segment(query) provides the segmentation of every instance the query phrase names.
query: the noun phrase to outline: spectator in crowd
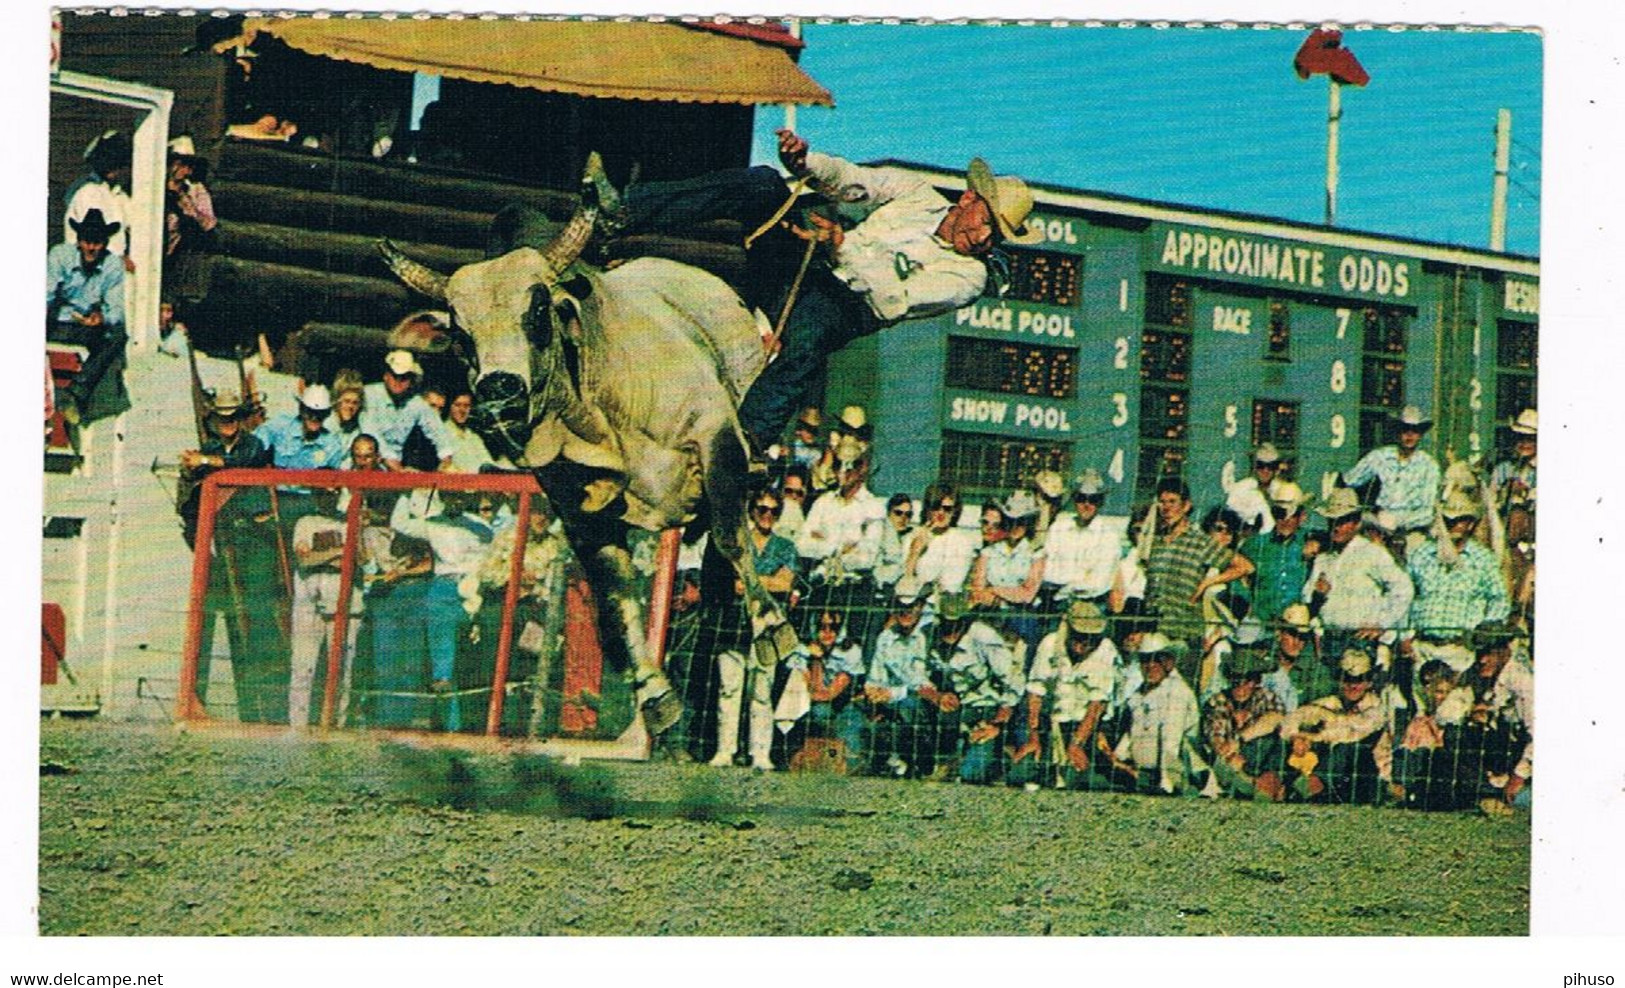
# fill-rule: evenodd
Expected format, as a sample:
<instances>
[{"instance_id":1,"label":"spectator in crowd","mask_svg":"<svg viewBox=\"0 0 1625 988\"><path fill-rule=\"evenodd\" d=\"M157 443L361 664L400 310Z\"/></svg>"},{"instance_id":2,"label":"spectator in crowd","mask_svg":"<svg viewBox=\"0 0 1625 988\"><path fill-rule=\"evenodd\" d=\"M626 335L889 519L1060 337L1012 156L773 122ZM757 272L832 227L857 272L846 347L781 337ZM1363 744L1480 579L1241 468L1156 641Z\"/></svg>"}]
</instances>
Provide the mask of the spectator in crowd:
<instances>
[{"instance_id":1,"label":"spectator in crowd","mask_svg":"<svg viewBox=\"0 0 1625 988\"><path fill-rule=\"evenodd\" d=\"M1404 620L1414 595L1411 580L1386 549L1367 538L1358 537L1363 516L1353 490L1339 487L1317 511L1329 520L1329 547L1315 558L1303 596L1324 627L1323 655L1340 655L1356 641L1369 647L1384 639L1391 639Z\"/></svg>"},{"instance_id":2,"label":"spectator in crowd","mask_svg":"<svg viewBox=\"0 0 1625 988\"><path fill-rule=\"evenodd\" d=\"M1434 659L1445 661L1455 673L1464 673L1473 661L1472 652L1462 644L1468 633L1486 621L1505 621L1510 611L1510 601L1504 579L1494 553L1471 536L1482 514L1478 504L1473 498L1460 491L1452 493L1440 506L1446 537L1426 542L1409 555L1407 564L1415 589L1409 623L1416 635L1400 649L1418 665ZM1401 683L1409 692L1411 683Z\"/></svg>"},{"instance_id":3,"label":"spectator in crowd","mask_svg":"<svg viewBox=\"0 0 1625 988\"><path fill-rule=\"evenodd\" d=\"M907 546L914 532L913 515L913 501L906 493L894 493L886 502L886 521L878 529L877 553L873 573L877 593L889 598L891 588L903 575Z\"/></svg>"},{"instance_id":4,"label":"spectator in crowd","mask_svg":"<svg viewBox=\"0 0 1625 988\"><path fill-rule=\"evenodd\" d=\"M1280 733L1288 748L1286 781L1297 799L1346 803L1376 803L1392 781L1392 738L1389 728L1389 712L1372 687L1374 667L1369 652L1352 646L1342 654L1339 664L1341 683L1338 693L1302 704L1284 719Z\"/></svg>"},{"instance_id":5,"label":"spectator in crowd","mask_svg":"<svg viewBox=\"0 0 1625 988\"><path fill-rule=\"evenodd\" d=\"M387 353L382 382L366 386L364 400L368 430L378 438L385 465L392 470L404 469L403 451L411 434L417 429L432 449L437 462L430 469L444 468L451 456L440 416L415 391L422 378L422 368L410 351L398 349Z\"/></svg>"},{"instance_id":6,"label":"spectator in crowd","mask_svg":"<svg viewBox=\"0 0 1625 988\"><path fill-rule=\"evenodd\" d=\"M373 491L363 494L363 569L367 586L365 608L370 620L372 647L370 682L374 695L368 722L383 727L427 726L426 709L420 698L427 678L427 596L433 577L433 552L428 542L397 531L387 523L396 500L392 492Z\"/></svg>"},{"instance_id":7,"label":"spectator in crowd","mask_svg":"<svg viewBox=\"0 0 1625 988\"><path fill-rule=\"evenodd\" d=\"M447 395L440 386L433 384L425 384L419 392L424 401L443 421L446 417Z\"/></svg>"},{"instance_id":8,"label":"spectator in crowd","mask_svg":"<svg viewBox=\"0 0 1625 988\"><path fill-rule=\"evenodd\" d=\"M792 662L807 679L810 704L808 732L811 737L832 738L839 741L848 772L855 774L866 768L869 753L864 748L865 719L856 701L866 671L861 644L842 635L846 620L839 611L825 610L818 614L816 633Z\"/></svg>"},{"instance_id":9,"label":"spectator in crowd","mask_svg":"<svg viewBox=\"0 0 1625 988\"><path fill-rule=\"evenodd\" d=\"M1227 461L1221 483L1226 495L1225 506L1236 514L1249 533L1267 534L1274 528L1274 521L1270 508L1269 488L1280 478L1281 456L1274 444L1266 441L1262 443L1252 452L1252 475L1232 481L1233 469L1231 461Z\"/></svg>"},{"instance_id":10,"label":"spectator in crowd","mask_svg":"<svg viewBox=\"0 0 1625 988\"><path fill-rule=\"evenodd\" d=\"M1512 805L1527 806L1527 790L1532 782L1534 727L1533 674L1529 666L1511 654L1519 633L1515 627L1503 621L1487 621L1474 630L1471 639L1476 657L1475 665L1463 676L1464 685L1473 692L1474 701L1462 733L1461 760L1477 768L1476 777L1486 795L1478 804L1489 815L1506 815Z\"/></svg>"},{"instance_id":11,"label":"spectator in crowd","mask_svg":"<svg viewBox=\"0 0 1625 988\"><path fill-rule=\"evenodd\" d=\"M1190 521L1192 505L1188 486L1179 478L1164 478L1158 485L1157 505L1158 529L1147 563L1148 603L1158 618L1158 631L1168 637L1183 684L1194 682L1205 651L1205 621L1202 606L1203 596L1209 587L1245 578L1253 572L1253 565L1245 556L1220 546Z\"/></svg>"},{"instance_id":12,"label":"spectator in crowd","mask_svg":"<svg viewBox=\"0 0 1625 988\"><path fill-rule=\"evenodd\" d=\"M206 186L208 162L196 154L194 142L189 135L181 135L170 141L167 167L165 209L165 255L169 256L182 252L207 251L212 247L218 222L214 212L211 194Z\"/></svg>"},{"instance_id":13,"label":"spectator in crowd","mask_svg":"<svg viewBox=\"0 0 1625 988\"><path fill-rule=\"evenodd\" d=\"M1000 780L1007 768L1005 747L1019 750L1026 744L1026 720L1014 718L1015 709L1025 692L1023 648L990 625L972 616L969 599L961 595L945 595L941 600L935 635L946 694L955 698L952 710L941 706L943 714L956 714L960 736L958 778L964 783L987 784ZM951 723L943 723L943 731L951 730Z\"/></svg>"},{"instance_id":14,"label":"spectator in crowd","mask_svg":"<svg viewBox=\"0 0 1625 988\"><path fill-rule=\"evenodd\" d=\"M866 487L871 463L870 445L850 436L842 436L837 447L839 487L814 503L797 538L797 548L803 560L812 563L812 579L829 584L854 584L871 576L885 514L884 503Z\"/></svg>"},{"instance_id":15,"label":"spectator in crowd","mask_svg":"<svg viewBox=\"0 0 1625 988\"><path fill-rule=\"evenodd\" d=\"M933 678L930 627L921 621L927 598L901 580L895 589L890 611L874 642L862 695L869 712L871 766L884 757L888 772L901 777L912 770L925 774L932 770L938 749L939 721L958 711L958 697L939 690Z\"/></svg>"},{"instance_id":16,"label":"spectator in crowd","mask_svg":"<svg viewBox=\"0 0 1625 988\"><path fill-rule=\"evenodd\" d=\"M1305 604L1299 602L1288 605L1274 622L1275 642L1272 654L1274 668L1263 676L1262 683L1281 700L1284 712L1290 713L1304 702L1336 692L1337 684L1315 649L1315 639L1310 612Z\"/></svg>"},{"instance_id":17,"label":"spectator in crowd","mask_svg":"<svg viewBox=\"0 0 1625 988\"><path fill-rule=\"evenodd\" d=\"M1504 516L1520 506L1533 514L1536 494L1536 467L1538 416L1536 409L1523 409L1510 424L1513 441L1513 456L1497 462L1491 472L1490 481L1496 494L1497 503ZM1508 540L1516 538L1509 523Z\"/></svg>"},{"instance_id":18,"label":"spectator in crowd","mask_svg":"<svg viewBox=\"0 0 1625 988\"><path fill-rule=\"evenodd\" d=\"M1434 507L1440 492L1442 476L1438 461L1418 444L1433 424L1416 406L1407 406L1392 419L1397 438L1396 444L1379 447L1364 456L1342 478L1349 488L1357 488L1376 480L1381 483L1374 502L1376 508L1393 513L1399 534L1406 536L1408 547L1418 543L1432 523Z\"/></svg>"},{"instance_id":19,"label":"spectator in crowd","mask_svg":"<svg viewBox=\"0 0 1625 988\"><path fill-rule=\"evenodd\" d=\"M1048 736L1055 748L1049 760L1059 766L1058 786L1070 788L1083 783L1095 753L1104 738L1123 660L1116 645L1106 636L1107 624L1101 607L1093 601L1073 599L1057 628L1040 642L1026 679L1025 716L1026 740L1011 749L1012 775L1020 775L1022 781L1038 774L1021 766L1027 758L1038 764L1043 756L1044 723L1051 726Z\"/></svg>"},{"instance_id":20,"label":"spectator in crowd","mask_svg":"<svg viewBox=\"0 0 1625 988\"><path fill-rule=\"evenodd\" d=\"M1127 790L1148 793L1176 794L1185 790L1192 780L1199 713L1195 694L1176 667L1174 642L1159 631L1143 635L1137 651L1142 677L1140 685L1127 700L1127 728L1107 760L1114 783Z\"/></svg>"},{"instance_id":21,"label":"spectator in crowd","mask_svg":"<svg viewBox=\"0 0 1625 988\"><path fill-rule=\"evenodd\" d=\"M787 469L780 485L784 512L775 528L775 533L795 543L805 522L811 488L810 469L799 463L792 463Z\"/></svg>"},{"instance_id":22,"label":"spectator in crowd","mask_svg":"<svg viewBox=\"0 0 1625 988\"><path fill-rule=\"evenodd\" d=\"M1057 517L1049 529L1044 546L1043 600L1055 603L1082 600L1106 607L1118 566L1128 549L1124 534L1099 520L1099 512L1107 493L1101 475L1093 469L1087 469L1074 481L1072 494L1073 512Z\"/></svg>"},{"instance_id":23,"label":"spectator in crowd","mask_svg":"<svg viewBox=\"0 0 1625 988\"><path fill-rule=\"evenodd\" d=\"M957 526L964 507L959 492L953 485L939 481L927 486L922 504L922 524L911 537L904 569L906 578L913 579L918 585L931 587L935 593L958 593L962 591L980 548L978 536Z\"/></svg>"},{"instance_id":24,"label":"spectator in crowd","mask_svg":"<svg viewBox=\"0 0 1625 988\"><path fill-rule=\"evenodd\" d=\"M127 273L134 273L134 265L129 256L130 183L132 170L133 144L128 136L117 130L108 130L97 137L87 146L84 156L88 171L65 190L64 242L75 244L81 234L79 227L95 210L110 226L104 245L115 258L115 264Z\"/></svg>"},{"instance_id":25,"label":"spectator in crowd","mask_svg":"<svg viewBox=\"0 0 1625 988\"><path fill-rule=\"evenodd\" d=\"M751 766L760 771L772 771L771 755L774 721L772 699L774 669L757 666L742 648L724 648L716 654L719 681L716 753L709 763L715 767L731 767L737 754L744 695L748 687L750 692L748 752ZM769 488L752 497L749 512L755 574L765 590L781 598L787 597L793 587L797 557L793 544L772 532L782 508L780 497ZM733 609L743 615L744 583L736 577L733 588Z\"/></svg>"},{"instance_id":26,"label":"spectator in crowd","mask_svg":"<svg viewBox=\"0 0 1625 988\"><path fill-rule=\"evenodd\" d=\"M1205 591L1204 610L1210 629L1208 637L1211 641L1215 633L1213 629L1229 627L1236 620L1243 618L1250 612L1250 593L1244 580L1213 584ZM1203 517L1201 528L1223 551L1235 551L1239 545L1244 527L1241 517L1229 508L1220 506L1209 510Z\"/></svg>"},{"instance_id":27,"label":"spectator in crowd","mask_svg":"<svg viewBox=\"0 0 1625 988\"><path fill-rule=\"evenodd\" d=\"M50 249L47 259L47 340L80 346L88 351L72 384L56 393L55 405L69 424L95 419L87 405L109 371L121 365L126 341L124 287L125 271L116 260L109 260L108 241L122 230L122 223L108 221L100 209L91 208L80 218L68 218L68 226L77 236ZM125 398L113 413L129 407Z\"/></svg>"},{"instance_id":28,"label":"spectator in crowd","mask_svg":"<svg viewBox=\"0 0 1625 988\"><path fill-rule=\"evenodd\" d=\"M1019 489L998 506L990 505L984 514L984 539L988 540L978 555L967 584L971 606L999 613L1005 625L1026 642L1029 655L1043 633L1042 622L1030 611L1043 580L1044 558L1042 553L1034 550L1028 538L1038 507L1031 493ZM989 519L995 527L987 528Z\"/></svg>"},{"instance_id":29,"label":"spectator in crowd","mask_svg":"<svg viewBox=\"0 0 1625 988\"><path fill-rule=\"evenodd\" d=\"M1276 481L1268 490L1272 527L1254 534L1243 543L1240 551L1255 567L1249 612L1266 624L1274 622L1289 605L1300 600L1319 541L1312 538L1304 526L1306 496L1299 485L1290 481Z\"/></svg>"},{"instance_id":30,"label":"spectator in crowd","mask_svg":"<svg viewBox=\"0 0 1625 988\"><path fill-rule=\"evenodd\" d=\"M235 392L221 389L211 398L206 426L211 434L197 449L183 451L179 458L184 480L190 485L190 490L179 506L185 541L190 548L194 543L197 520L198 498L203 478L213 471L225 468L252 468L270 466L271 454L260 439L243 428L244 404Z\"/></svg>"},{"instance_id":31,"label":"spectator in crowd","mask_svg":"<svg viewBox=\"0 0 1625 988\"><path fill-rule=\"evenodd\" d=\"M1285 795L1281 774L1283 752L1279 732L1284 716L1283 702L1261 682L1264 674L1276 667L1267 649L1252 645L1238 645L1225 656L1223 673L1228 686L1209 697L1202 711L1202 734L1214 775L1223 792L1233 796L1281 801Z\"/></svg>"},{"instance_id":32,"label":"spectator in crowd","mask_svg":"<svg viewBox=\"0 0 1625 988\"><path fill-rule=\"evenodd\" d=\"M358 372L345 367L335 374L331 388L334 409L325 424L326 429L336 435L348 450L358 436L366 431L363 426L364 400L364 384ZM344 468L351 467L348 455L344 463Z\"/></svg>"},{"instance_id":33,"label":"spectator in crowd","mask_svg":"<svg viewBox=\"0 0 1625 988\"><path fill-rule=\"evenodd\" d=\"M329 390L325 385L314 384L306 387L296 398L296 410L270 419L258 430L257 435L270 451L274 467L282 469L332 469L338 467L347 452L339 436L325 427L333 404Z\"/></svg>"},{"instance_id":34,"label":"spectator in crowd","mask_svg":"<svg viewBox=\"0 0 1625 988\"><path fill-rule=\"evenodd\" d=\"M1065 493L1065 482L1059 473L1052 470L1040 470L1034 474L1031 483L1031 492L1038 504L1038 511L1030 538L1035 548L1042 550L1045 546L1050 527L1064 512L1063 497Z\"/></svg>"},{"instance_id":35,"label":"spectator in crowd","mask_svg":"<svg viewBox=\"0 0 1625 988\"><path fill-rule=\"evenodd\" d=\"M479 566L493 539L491 519L495 512L495 502L490 496L447 492L440 495L445 508L441 514L425 519L406 518L393 525L399 532L427 542L432 553L434 577L425 594L423 619L430 670L429 691L440 696L440 725L449 732L462 729L461 704L454 695L458 689L457 662L459 640L478 603L465 600L460 585L465 577L477 576ZM489 516L484 516L483 508L490 508Z\"/></svg>"},{"instance_id":36,"label":"spectator in crowd","mask_svg":"<svg viewBox=\"0 0 1625 988\"><path fill-rule=\"evenodd\" d=\"M787 466L798 464L810 471L819 461L824 450L818 437L822 427L822 414L817 406L808 406L801 411L792 427L792 433L787 452Z\"/></svg>"},{"instance_id":37,"label":"spectator in crowd","mask_svg":"<svg viewBox=\"0 0 1625 988\"><path fill-rule=\"evenodd\" d=\"M1394 766L1395 793L1406 807L1433 810L1459 809L1476 801L1478 792L1477 765L1464 766L1459 749L1462 725L1473 705L1472 689L1458 685L1455 671L1441 659L1429 659L1418 669L1417 712L1407 723L1395 751Z\"/></svg>"},{"instance_id":38,"label":"spectator in crowd","mask_svg":"<svg viewBox=\"0 0 1625 988\"><path fill-rule=\"evenodd\" d=\"M739 409L742 425L764 447L781 432L832 354L852 340L905 320L952 312L980 296L988 280L985 259L999 242L1034 243L1042 239L1042 231L1026 223L1033 205L1030 190L1018 177L996 176L979 157L970 163L966 191L953 203L943 197L930 181L895 169L862 167L829 155L809 153L806 140L787 129L779 132L779 159L793 178L806 180L823 193L837 219L809 213L810 228L798 232L811 243L824 246L820 263L798 279L799 293L789 314L783 349L752 386ZM680 232L699 222L722 217L739 221L747 232L771 226L791 197L785 180L771 167L732 169L677 183L650 183L630 189L625 201L609 183L595 154L588 162L588 178L597 189L603 233Z\"/></svg>"},{"instance_id":39,"label":"spectator in crowd","mask_svg":"<svg viewBox=\"0 0 1625 988\"><path fill-rule=\"evenodd\" d=\"M341 563L345 550L346 522L336 509L337 491L323 490L315 496L315 510L296 521L292 540L296 566L293 576L290 607L290 679L288 695L289 724L298 727L318 722L322 701L312 701L325 690L326 668L336 611L343 606L340 595ZM334 723L344 724L355 647L363 606L361 573L358 566L353 579L344 644L341 653L340 687Z\"/></svg>"},{"instance_id":40,"label":"spectator in crowd","mask_svg":"<svg viewBox=\"0 0 1625 988\"><path fill-rule=\"evenodd\" d=\"M842 441L847 438L867 446L872 444L873 430L867 419L866 412L860 405L845 406L829 432L827 445L821 450L818 457L811 466L811 482L815 496L836 489L839 485L838 466L840 462L837 454Z\"/></svg>"},{"instance_id":41,"label":"spectator in crowd","mask_svg":"<svg viewBox=\"0 0 1625 988\"><path fill-rule=\"evenodd\" d=\"M460 473L479 473L481 468L494 462L483 440L468 424L473 407L473 396L465 389L459 389L451 396L444 425L447 444L445 449L449 451L447 470Z\"/></svg>"}]
</instances>

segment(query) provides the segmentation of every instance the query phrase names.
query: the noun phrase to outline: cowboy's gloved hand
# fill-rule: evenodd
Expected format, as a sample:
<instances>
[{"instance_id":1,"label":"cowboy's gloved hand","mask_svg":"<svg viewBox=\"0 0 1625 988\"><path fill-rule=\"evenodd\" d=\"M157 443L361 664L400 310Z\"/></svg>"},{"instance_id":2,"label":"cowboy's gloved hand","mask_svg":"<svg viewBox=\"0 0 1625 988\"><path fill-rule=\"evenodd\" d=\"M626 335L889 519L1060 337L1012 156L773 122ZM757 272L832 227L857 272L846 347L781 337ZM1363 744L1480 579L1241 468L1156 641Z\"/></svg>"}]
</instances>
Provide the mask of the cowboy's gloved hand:
<instances>
[{"instance_id":1,"label":"cowboy's gloved hand","mask_svg":"<svg viewBox=\"0 0 1625 988\"><path fill-rule=\"evenodd\" d=\"M779 156L784 167L797 177L805 176L808 170L806 160L809 143L790 129L782 128L775 132L779 140Z\"/></svg>"}]
</instances>

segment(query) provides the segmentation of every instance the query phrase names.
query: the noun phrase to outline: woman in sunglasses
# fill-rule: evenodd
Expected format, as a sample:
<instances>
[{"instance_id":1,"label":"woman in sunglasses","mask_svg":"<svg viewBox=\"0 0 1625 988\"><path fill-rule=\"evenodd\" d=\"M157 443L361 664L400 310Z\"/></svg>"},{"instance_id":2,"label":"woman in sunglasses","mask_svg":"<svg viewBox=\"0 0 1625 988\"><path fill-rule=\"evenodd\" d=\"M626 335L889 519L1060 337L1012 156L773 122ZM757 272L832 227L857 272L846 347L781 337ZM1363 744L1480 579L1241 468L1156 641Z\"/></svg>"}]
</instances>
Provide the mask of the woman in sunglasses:
<instances>
[{"instance_id":1,"label":"woman in sunglasses","mask_svg":"<svg viewBox=\"0 0 1625 988\"><path fill-rule=\"evenodd\" d=\"M938 592L957 593L962 590L980 547L980 539L973 531L958 527L963 507L958 490L946 482L938 482L926 488L921 511L921 523L910 539L904 565L904 576L917 586L934 586Z\"/></svg>"}]
</instances>

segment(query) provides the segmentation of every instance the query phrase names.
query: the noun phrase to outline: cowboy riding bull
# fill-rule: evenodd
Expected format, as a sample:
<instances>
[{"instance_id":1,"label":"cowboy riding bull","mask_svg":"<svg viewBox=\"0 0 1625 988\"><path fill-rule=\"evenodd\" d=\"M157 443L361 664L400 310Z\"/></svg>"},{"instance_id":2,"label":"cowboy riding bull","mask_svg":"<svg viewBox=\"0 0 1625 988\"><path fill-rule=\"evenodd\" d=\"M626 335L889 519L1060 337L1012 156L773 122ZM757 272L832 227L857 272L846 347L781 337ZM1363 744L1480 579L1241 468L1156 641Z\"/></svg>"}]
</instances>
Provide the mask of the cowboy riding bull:
<instances>
[{"instance_id":1,"label":"cowboy riding bull","mask_svg":"<svg viewBox=\"0 0 1625 988\"><path fill-rule=\"evenodd\" d=\"M535 225L511 209L499 215L498 227L514 231L490 259L464 266L447 276L407 257L387 241L380 246L392 270L408 286L448 307L453 320L447 332L476 377L474 426L491 448L533 473L560 515L569 542L587 574L612 637L605 654L630 661L637 701L652 735L676 725L682 702L647 650L644 605L637 595L628 535L632 526L654 531L683 526L706 511L712 545L733 563L743 583L758 661L769 668L796 647L796 635L778 605L757 581L745 514L749 453L738 415L739 400L768 363L757 319L728 284L704 270L659 257L640 257L607 271L577 264L598 219L598 199L589 183L574 216L550 244L523 233Z\"/></svg>"}]
</instances>

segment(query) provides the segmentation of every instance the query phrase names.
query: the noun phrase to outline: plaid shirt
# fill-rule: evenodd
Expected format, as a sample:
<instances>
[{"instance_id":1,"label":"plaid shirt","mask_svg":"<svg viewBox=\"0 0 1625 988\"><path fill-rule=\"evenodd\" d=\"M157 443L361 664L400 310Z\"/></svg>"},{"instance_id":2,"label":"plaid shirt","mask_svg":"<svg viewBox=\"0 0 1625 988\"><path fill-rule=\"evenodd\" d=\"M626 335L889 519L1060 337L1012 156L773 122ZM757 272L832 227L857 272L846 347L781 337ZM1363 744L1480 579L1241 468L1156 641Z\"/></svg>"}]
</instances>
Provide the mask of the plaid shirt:
<instances>
[{"instance_id":1,"label":"plaid shirt","mask_svg":"<svg viewBox=\"0 0 1625 988\"><path fill-rule=\"evenodd\" d=\"M1310 569L1310 561L1303 556L1308 534L1301 524L1293 535L1283 538L1276 532L1254 535L1241 546L1241 553L1256 566L1251 613L1266 624L1276 619L1287 606L1299 600Z\"/></svg>"},{"instance_id":2,"label":"plaid shirt","mask_svg":"<svg viewBox=\"0 0 1625 988\"><path fill-rule=\"evenodd\" d=\"M1208 698L1202 713L1202 734L1214 752L1222 757L1238 748L1241 728L1271 713L1285 714L1286 710L1280 698L1268 688L1261 685L1254 689L1246 702L1238 707L1228 690L1222 690ZM1244 715L1238 725L1238 713Z\"/></svg>"},{"instance_id":3,"label":"plaid shirt","mask_svg":"<svg viewBox=\"0 0 1625 988\"><path fill-rule=\"evenodd\" d=\"M1189 525L1176 538L1159 537L1151 553L1147 568L1148 576L1149 602L1159 616L1158 630L1173 640L1188 640L1202 634L1204 624L1201 604L1190 601L1197 585L1211 568L1224 569L1234 554L1220 547L1195 525Z\"/></svg>"},{"instance_id":4,"label":"plaid shirt","mask_svg":"<svg viewBox=\"0 0 1625 988\"><path fill-rule=\"evenodd\" d=\"M1421 632L1450 637L1475 628L1484 621L1505 619L1511 609L1507 588L1493 553L1477 541L1469 539L1452 566L1441 561L1438 542L1429 541L1409 556L1409 569L1417 592L1409 615L1412 626Z\"/></svg>"},{"instance_id":5,"label":"plaid shirt","mask_svg":"<svg viewBox=\"0 0 1625 988\"><path fill-rule=\"evenodd\" d=\"M1441 483L1441 472L1438 463L1431 454L1418 448L1408 459L1402 459L1396 446L1384 446L1371 451L1344 475L1345 484L1352 487L1361 485L1375 477L1381 479L1381 489L1377 497L1377 507L1394 513L1401 528L1426 528L1432 521Z\"/></svg>"}]
</instances>

